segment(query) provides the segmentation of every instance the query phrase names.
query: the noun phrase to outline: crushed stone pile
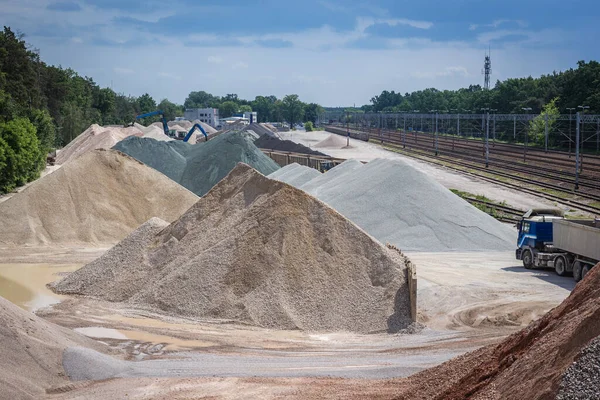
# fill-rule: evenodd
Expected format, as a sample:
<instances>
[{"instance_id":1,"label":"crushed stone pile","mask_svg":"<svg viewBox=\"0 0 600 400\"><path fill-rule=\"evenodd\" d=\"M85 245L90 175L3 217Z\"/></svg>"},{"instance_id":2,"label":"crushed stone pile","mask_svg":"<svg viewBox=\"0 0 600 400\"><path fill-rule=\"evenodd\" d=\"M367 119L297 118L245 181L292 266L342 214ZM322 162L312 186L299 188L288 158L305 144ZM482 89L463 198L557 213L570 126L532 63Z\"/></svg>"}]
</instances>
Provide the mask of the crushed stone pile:
<instances>
[{"instance_id":1,"label":"crushed stone pile","mask_svg":"<svg viewBox=\"0 0 600 400\"><path fill-rule=\"evenodd\" d=\"M66 146L58 152L55 160L56 164L63 164L80 156L90 151L97 149L108 149L114 146L115 144L129 136L142 136L143 131L135 127L103 127L97 124L93 124L89 127Z\"/></svg>"},{"instance_id":2,"label":"crushed stone pile","mask_svg":"<svg viewBox=\"0 0 600 400\"><path fill-rule=\"evenodd\" d=\"M300 144L294 142L289 140L282 140L276 137L267 135L261 135L254 143L258 148L268 149L286 152L290 152L322 156L329 157L323 153L313 150L310 148Z\"/></svg>"},{"instance_id":3,"label":"crushed stone pile","mask_svg":"<svg viewBox=\"0 0 600 400\"><path fill-rule=\"evenodd\" d=\"M163 129L153 125L149 126L150 127L145 128L143 136L145 138L151 138L160 141L173 141L174 139L168 136L164 133Z\"/></svg>"},{"instance_id":4,"label":"crushed stone pile","mask_svg":"<svg viewBox=\"0 0 600 400\"><path fill-rule=\"evenodd\" d=\"M190 128L195 124L198 124L203 127L203 128L209 136L218 132L218 130L206 123L199 120L196 120L191 123Z\"/></svg>"},{"instance_id":5,"label":"crushed stone pile","mask_svg":"<svg viewBox=\"0 0 600 400\"><path fill-rule=\"evenodd\" d=\"M451 360L441 365L416 374L409 378L395 381L399 388L397 398L402 399L505 399L509 400L534 399L589 399L598 397L586 397L587 387L561 388L561 384L577 383L587 378L586 374L593 372L585 364L597 358L597 340L591 342L600 335L600 264L597 264L576 287L567 299L540 319L496 345L488 346ZM595 375L591 390L598 385L598 375ZM574 381L572 374L580 371ZM597 363L593 368L598 371Z\"/></svg>"},{"instance_id":6,"label":"crushed stone pile","mask_svg":"<svg viewBox=\"0 0 600 400\"><path fill-rule=\"evenodd\" d=\"M274 136L274 133L269 129L258 123L253 123L248 125L247 125L245 129L243 130L250 130L256 133L259 137L264 135L269 136Z\"/></svg>"},{"instance_id":7,"label":"crushed stone pile","mask_svg":"<svg viewBox=\"0 0 600 400\"><path fill-rule=\"evenodd\" d=\"M268 129L275 134L277 134L278 130L275 126L269 123L260 123L260 125Z\"/></svg>"},{"instance_id":8,"label":"crushed stone pile","mask_svg":"<svg viewBox=\"0 0 600 400\"><path fill-rule=\"evenodd\" d=\"M197 201L198 197L155 170L126 155L113 150L96 150L87 153L65 165L53 173L43 177L21 192L0 204L0 243L15 245L28 244L59 244L63 245L78 244L95 245L116 243L150 218L156 216L172 222Z\"/></svg>"},{"instance_id":9,"label":"crushed stone pile","mask_svg":"<svg viewBox=\"0 0 600 400\"><path fill-rule=\"evenodd\" d=\"M334 148L338 149L343 148L348 148L353 146L348 146L347 139L339 135L335 134L330 134L329 137L321 141L314 145L315 148Z\"/></svg>"},{"instance_id":10,"label":"crushed stone pile","mask_svg":"<svg viewBox=\"0 0 600 400\"><path fill-rule=\"evenodd\" d=\"M349 160L298 187L322 200L355 223L383 243L391 243L405 251L442 252L447 251L495 251L512 250L514 246L514 234L513 230L460 198L423 173L399 160L378 159L362 166L357 160Z\"/></svg>"},{"instance_id":11,"label":"crushed stone pile","mask_svg":"<svg viewBox=\"0 0 600 400\"><path fill-rule=\"evenodd\" d=\"M171 128L175 127L173 126L178 126L182 128L183 129L187 130L191 129L194 124L194 123L191 122L187 120L177 120L175 121L170 121L166 124Z\"/></svg>"},{"instance_id":12,"label":"crushed stone pile","mask_svg":"<svg viewBox=\"0 0 600 400\"><path fill-rule=\"evenodd\" d=\"M597 378L600 377L600 336L598 336L575 357L575 362L564 372L556 400L577 400L592 399L599 396L600 392L600 380Z\"/></svg>"},{"instance_id":13,"label":"crushed stone pile","mask_svg":"<svg viewBox=\"0 0 600 400\"><path fill-rule=\"evenodd\" d=\"M106 351L105 346L90 339L84 337L71 330L50 323L16 306L0 296L0 358L1 362L0 375L0 399L35 399L46 398L47 394L46 390L65 386L69 384L62 365L64 350L70 347L84 347L93 349L97 351Z\"/></svg>"},{"instance_id":14,"label":"crushed stone pile","mask_svg":"<svg viewBox=\"0 0 600 400\"><path fill-rule=\"evenodd\" d=\"M296 187L300 186L309 181L323 174L315 169L301 165L297 163L292 163L269 175L268 176L269 178L284 182Z\"/></svg>"},{"instance_id":15,"label":"crushed stone pile","mask_svg":"<svg viewBox=\"0 0 600 400\"><path fill-rule=\"evenodd\" d=\"M247 136L240 132L229 132L218 136L206 142L201 142L192 146L185 143L169 142L159 142L148 139L130 138L119 143L113 148L133 157L159 171L201 197L229 173L240 162L246 163L265 175L272 173L280 168L276 163L258 149Z\"/></svg>"},{"instance_id":16,"label":"crushed stone pile","mask_svg":"<svg viewBox=\"0 0 600 400\"><path fill-rule=\"evenodd\" d=\"M277 329L299 329L312 331L395 332L410 325L409 295L406 279L406 258L396 250L386 248L342 216L318 200L291 186L265 177L245 164L239 164L231 173L176 221L165 227L161 221L150 221L98 259L51 286L56 292L85 295L136 306L165 314L204 319L219 319Z\"/></svg>"}]
</instances>

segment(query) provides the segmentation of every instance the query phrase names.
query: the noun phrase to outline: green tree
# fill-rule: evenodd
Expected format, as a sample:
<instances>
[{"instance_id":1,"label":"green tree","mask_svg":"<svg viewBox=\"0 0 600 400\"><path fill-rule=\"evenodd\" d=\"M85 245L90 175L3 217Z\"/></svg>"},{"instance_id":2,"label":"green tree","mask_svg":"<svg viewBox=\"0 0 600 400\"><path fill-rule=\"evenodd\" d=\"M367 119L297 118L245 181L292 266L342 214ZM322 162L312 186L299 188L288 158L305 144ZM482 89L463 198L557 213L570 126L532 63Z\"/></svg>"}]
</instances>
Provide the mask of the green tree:
<instances>
[{"instance_id":1,"label":"green tree","mask_svg":"<svg viewBox=\"0 0 600 400\"><path fill-rule=\"evenodd\" d=\"M167 121L171 121L175 119L175 117L180 116L181 114L181 110L179 106L171 102L167 99L163 99L158 105L158 109L162 110L164 113L165 117Z\"/></svg>"},{"instance_id":2,"label":"green tree","mask_svg":"<svg viewBox=\"0 0 600 400\"><path fill-rule=\"evenodd\" d=\"M5 165L4 170L0 174L3 178L0 182L0 189L5 192L38 178L41 170L45 164L45 154L41 153L36 133L35 128L27 118L18 118L11 121L0 124L0 138L4 143L0 144L2 148L2 159L1 163Z\"/></svg>"},{"instance_id":3,"label":"green tree","mask_svg":"<svg viewBox=\"0 0 600 400\"><path fill-rule=\"evenodd\" d=\"M307 132L309 132L314 131L314 127L312 121L308 121L304 123L304 127Z\"/></svg>"},{"instance_id":4,"label":"green tree","mask_svg":"<svg viewBox=\"0 0 600 400\"><path fill-rule=\"evenodd\" d=\"M185 108L215 108L220 101L220 99L204 91L192 91L185 100L184 105Z\"/></svg>"},{"instance_id":5,"label":"green tree","mask_svg":"<svg viewBox=\"0 0 600 400\"><path fill-rule=\"evenodd\" d=\"M242 113L245 112L252 112L253 110L251 106L247 105L240 105L238 111Z\"/></svg>"},{"instance_id":6,"label":"green tree","mask_svg":"<svg viewBox=\"0 0 600 400\"><path fill-rule=\"evenodd\" d=\"M36 129L36 132L41 151L45 154L55 147L55 127L52 118L47 110L32 109L29 113L29 119Z\"/></svg>"},{"instance_id":7,"label":"green tree","mask_svg":"<svg viewBox=\"0 0 600 400\"><path fill-rule=\"evenodd\" d=\"M257 112L259 122L267 122L271 120L273 112L273 108L274 102L270 98L262 96L257 96L251 104L252 110Z\"/></svg>"},{"instance_id":8,"label":"green tree","mask_svg":"<svg viewBox=\"0 0 600 400\"><path fill-rule=\"evenodd\" d=\"M560 113L556 104L559 100L559 98L554 98L544 106L542 112L531 121L529 127L529 134L533 139L536 144L541 145L545 144L546 122L547 124L548 132L552 132L555 124L559 117ZM556 143L549 143L550 145L554 145Z\"/></svg>"},{"instance_id":9,"label":"green tree","mask_svg":"<svg viewBox=\"0 0 600 400\"><path fill-rule=\"evenodd\" d=\"M316 124L319 117L324 111L323 107L315 103L308 103L304 108L304 121L308 121L312 122L313 125Z\"/></svg>"},{"instance_id":10,"label":"green tree","mask_svg":"<svg viewBox=\"0 0 600 400\"><path fill-rule=\"evenodd\" d=\"M139 109L139 113L146 113L151 112L157 110L157 108L155 100L147 93L145 93L137 99L137 101Z\"/></svg>"},{"instance_id":11,"label":"green tree","mask_svg":"<svg viewBox=\"0 0 600 400\"><path fill-rule=\"evenodd\" d=\"M299 99L298 94L286 95L282 101L282 107L283 115L286 120L290 125L292 129L294 125L301 120L304 110L304 105Z\"/></svg>"},{"instance_id":12,"label":"green tree","mask_svg":"<svg viewBox=\"0 0 600 400\"><path fill-rule=\"evenodd\" d=\"M98 89L94 107L98 109L103 116L107 116L111 114L115 110L116 100L116 93L112 89L108 88Z\"/></svg>"},{"instance_id":13,"label":"green tree","mask_svg":"<svg viewBox=\"0 0 600 400\"><path fill-rule=\"evenodd\" d=\"M232 101L224 101L219 107L219 114L221 118L226 118L230 117L236 113L237 113L239 108L238 104Z\"/></svg>"},{"instance_id":14,"label":"green tree","mask_svg":"<svg viewBox=\"0 0 600 400\"><path fill-rule=\"evenodd\" d=\"M87 128L87 124L82 111L75 103L65 103L61 111L62 117L62 125L60 128L62 139L62 144L65 145L71 141Z\"/></svg>"}]
</instances>

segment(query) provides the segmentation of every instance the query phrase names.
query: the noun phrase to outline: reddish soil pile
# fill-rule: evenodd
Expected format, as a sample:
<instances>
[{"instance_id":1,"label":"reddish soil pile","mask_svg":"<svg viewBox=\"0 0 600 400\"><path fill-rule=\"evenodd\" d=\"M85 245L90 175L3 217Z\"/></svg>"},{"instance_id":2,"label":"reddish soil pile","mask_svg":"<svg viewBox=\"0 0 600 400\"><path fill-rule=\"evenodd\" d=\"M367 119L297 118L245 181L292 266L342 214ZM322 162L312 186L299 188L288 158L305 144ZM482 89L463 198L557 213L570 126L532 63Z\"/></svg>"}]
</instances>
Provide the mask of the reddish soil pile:
<instances>
[{"instance_id":1,"label":"reddish soil pile","mask_svg":"<svg viewBox=\"0 0 600 400\"><path fill-rule=\"evenodd\" d=\"M555 399L564 372L573 362L578 354L591 340L600 335L600 264L598 264L574 290L566 300L539 320L532 323L526 328L510 336L497 345L489 346L451 360L439 366L414 375L404 380L397 381L400 385L397 399L404 399Z\"/></svg>"}]
</instances>

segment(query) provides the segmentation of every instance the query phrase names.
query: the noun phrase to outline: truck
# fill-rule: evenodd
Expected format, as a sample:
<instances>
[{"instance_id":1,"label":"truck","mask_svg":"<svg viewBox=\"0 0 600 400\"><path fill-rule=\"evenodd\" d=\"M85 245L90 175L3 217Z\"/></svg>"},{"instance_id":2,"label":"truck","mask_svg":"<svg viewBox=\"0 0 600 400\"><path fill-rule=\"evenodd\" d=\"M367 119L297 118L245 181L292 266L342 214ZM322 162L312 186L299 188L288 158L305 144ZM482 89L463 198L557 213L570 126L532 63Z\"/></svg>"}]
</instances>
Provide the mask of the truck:
<instances>
[{"instance_id":1,"label":"truck","mask_svg":"<svg viewBox=\"0 0 600 400\"><path fill-rule=\"evenodd\" d=\"M584 278L591 268L600 261L600 220L596 218L587 220L566 219L560 210L551 210L533 209L525 213L518 224L518 235L516 255L516 259L522 260L524 267L528 269L548 267L553 269L560 276L572 275L577 282Z\"/></svg>"}]
</instances>

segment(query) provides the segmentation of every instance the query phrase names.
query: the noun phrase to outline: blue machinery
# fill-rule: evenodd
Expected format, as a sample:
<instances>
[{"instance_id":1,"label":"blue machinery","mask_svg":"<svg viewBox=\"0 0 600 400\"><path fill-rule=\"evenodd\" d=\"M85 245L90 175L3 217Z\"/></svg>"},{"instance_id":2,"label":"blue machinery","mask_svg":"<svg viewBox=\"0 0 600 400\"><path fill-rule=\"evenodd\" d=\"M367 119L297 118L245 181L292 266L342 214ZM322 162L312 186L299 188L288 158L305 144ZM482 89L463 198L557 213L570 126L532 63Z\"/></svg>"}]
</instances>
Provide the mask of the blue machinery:
<instances>
[{"instance_id":1,"label":"blue machinery","mask_svg":"<svg viewBox=\"0 0 600 400\"><path fill-rule=\"evenodd\" d=\"M157 110L155 111L135 116L135 121L148 117L159 115L161 116L162 124L165 135L170 137L174 136L170 134L170 130L167 123L166 119L162 110ZM208 140L208 136L206 132L200 124L194 124L192 127L183 139L183 142L188 142L195 130L196 129L200 130L204 136L206 141ZM176 139L180 139L179 137L175 137Z\"/></svg>"}]
</instances>

